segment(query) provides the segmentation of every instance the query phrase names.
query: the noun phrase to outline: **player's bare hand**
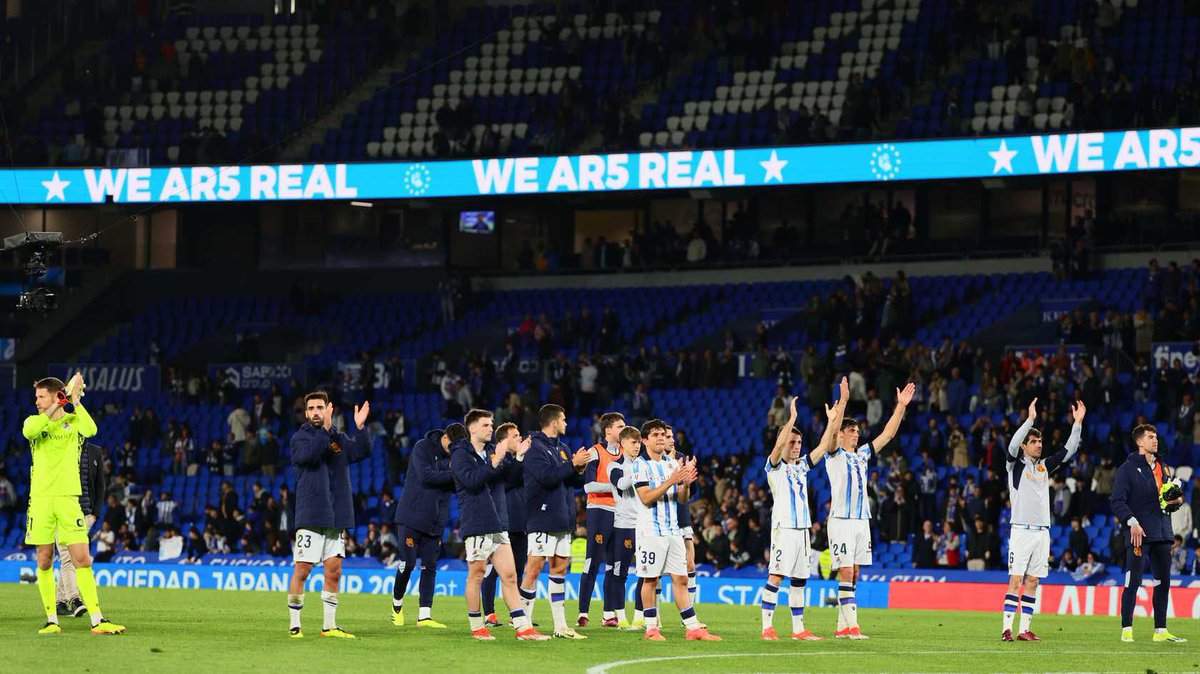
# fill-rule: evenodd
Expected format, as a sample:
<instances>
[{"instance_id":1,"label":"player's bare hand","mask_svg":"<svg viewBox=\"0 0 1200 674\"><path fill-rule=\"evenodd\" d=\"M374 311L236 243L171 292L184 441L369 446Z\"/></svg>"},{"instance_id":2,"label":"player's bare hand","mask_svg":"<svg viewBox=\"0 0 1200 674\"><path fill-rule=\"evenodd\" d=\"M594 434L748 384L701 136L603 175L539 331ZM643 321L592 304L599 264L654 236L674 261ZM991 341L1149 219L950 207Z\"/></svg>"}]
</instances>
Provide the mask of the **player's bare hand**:
<instances>
[{"instance_id":1,"label":"player's bare hand","mask_svg":"<svg viewBox=\"0 0 1200 674\"><path fill-rule=\"evenodd\" d=\"M899 406L906 407L911 401L915 394L916 388L914 383L910 382L902 390L897 388L897 403Z\"/></svg>"},{"instance_id":2,"label":"player's bare hand","mask_svg":"<svg viewBox=\"0 0 1200 674\"><path fill-rule=\"evenodd\" d=\"M67 394L73 403L78 403L79 399L83 396L85 385L84 379L81 371L77 371L67 385L66 390Z\"/></svg>"},{"instance_id":3,"label":"player's bare hand","mask_svg":"<svg viewBox=\"0 0 1200 674\"><path fill-rule=\"evenodd\" d=\"M1082 400L1077 400L1074 406L1072 406L1072 416L1075 423L1081 423L1084 419L1087 410Z\"/></svg>"},{"instance_id":4,"label":"player's bare hand","mask_svg":"<svg viewBox=\"0 0 1200 674\"><path fill-rule=\"evenodd\" d=\"M519 458L523 457L527 452L531 445L531 436L528 436L516 443L516 447L514 451L515 456Z\"/></svg>"},{"instance_id":5,"label":"player's bare hand","mask_svg":"<svg viewBox=\"0 0 1200 674\"><path fill-rule=\"evenodd\" d=\"M828 420L833 420L837 414L838 410L838 406L836 402L832 407L826 403L825 407L825 413Z\"/></svg>"},{"instance_id":6,"label":"player's bare hand","mask_svg":"<svg viewBox=\"0 0 1200 674\"><path fill-rule=\"evenodd\" d=\"M789 403L789 418L794 422L797 418L798 413L796 404L797 396L792 396Z\"/></svg>"},{"instance_id":7,"label":"player's bare hand","mask_svg":"<svg viewBox=\"0 0 1200 674\"><path fill-rule=\"evenodd\" d=\"M679 464L671 474L667 477L667 482L672 485L676 485L682 483L686 477L687 469L684 464Z\"/></svg>"},{"instance_id":8,"label":"player's bare hand","mask_svg":"<svg viewBox=\"0 0 1200 674\"><path fill-rule=\"evenodd\" d=\"M498 467L504 460L508 454L509 444L508 442L503 442L495 445L491 458L491 463L493 467Z\"/></svg>"},{"instance_id":9,"label":"player's bare hand","mask_svg":"<svg viewBox=\"0 0 1200 674\"><path fill-rule=\"evenodd\" d=\"M364 401L361 406L355 406L354 411L354 418L356 426L360 431L364 428L370 412L370 406L369 401Z\"/></svg>"},{"instance_id":10,"label":"player's bare hand","mask_svg":"<svg viewBox=\"0 0 1200 674\"><path fill-rule=\"evenodd\" d=\"M591 460L591 452L586 448L579 448L572 457L572 464L577 468L585 467Z\"/></svg>"},{"instance_id":11,"label":"player's bare hand","mask_svg":"<svg viewBox=\"0 0 1200 674\"><path fill-rule=\"evenodd\" d=\"M1037 402L1036 396L1030 403L1027 412L1027 419L1032 419L1036 418L1037 414L1036 406Z\"/></svg>"},{"instance_id":12,"label":"player's bare hand","mask_svg":"<svg viewBox=\"0 0 1200 674\"><path fill-rule=\"evenodd\" d=\"M325 430L330 430L332 427L332 423L334 412L334 406L330 404L325 407L323 415L323 426Z\"/></svg>"},{"instance_id":13,"label":"player's bare hand","mask_svg":"<svg viewBox=\"0 0 1200 674\"><path fill-rule=\"evenodd\" d=\"M1136 547L1140 547L1142 544L1144 536L1144 529L1138 524L1136 524L1131 527L1131 543Z\"/></svg>"},{"instance_id":14,"label":"player's bare hand","mask_svg":"<svg viewBox=\"0 0 1200 674\"><path fill-rule=\"evenodd\" d=\"M843 376L839 384L839 398L838 402L848 401L849 395L849 385L847 376Z\"/></svg>"}]
</instances>

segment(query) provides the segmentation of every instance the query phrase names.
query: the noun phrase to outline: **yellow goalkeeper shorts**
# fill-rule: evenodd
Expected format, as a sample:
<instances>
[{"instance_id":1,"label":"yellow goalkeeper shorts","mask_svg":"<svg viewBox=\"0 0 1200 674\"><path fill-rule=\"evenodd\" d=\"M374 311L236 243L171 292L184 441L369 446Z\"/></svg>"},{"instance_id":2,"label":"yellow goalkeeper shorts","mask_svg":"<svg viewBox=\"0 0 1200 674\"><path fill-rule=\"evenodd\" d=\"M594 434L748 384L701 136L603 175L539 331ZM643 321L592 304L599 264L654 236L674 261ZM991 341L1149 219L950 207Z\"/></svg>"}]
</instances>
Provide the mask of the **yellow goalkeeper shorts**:
<instances>
[{"instance_id":1,"label":"yellow goalkeeper shorts","mask_svg":"<svg viewBox=\"0 0 1200 674\"><path fill-rule=\"evenodd\" d=\"M87 524L77 496L41 496L30 498L26 526L25 545L48 545L57 542L64 545L87 544L89 540Z\"/></svg>"}]
</instances>

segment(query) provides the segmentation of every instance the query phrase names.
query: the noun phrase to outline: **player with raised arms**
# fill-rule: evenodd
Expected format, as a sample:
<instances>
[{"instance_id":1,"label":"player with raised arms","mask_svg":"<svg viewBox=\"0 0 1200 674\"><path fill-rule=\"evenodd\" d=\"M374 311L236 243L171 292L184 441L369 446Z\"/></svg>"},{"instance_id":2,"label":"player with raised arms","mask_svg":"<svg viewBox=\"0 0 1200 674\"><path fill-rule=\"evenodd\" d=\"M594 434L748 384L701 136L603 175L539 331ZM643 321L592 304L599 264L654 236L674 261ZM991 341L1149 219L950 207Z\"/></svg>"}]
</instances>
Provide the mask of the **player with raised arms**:
<instances>
[{"instance_id":1,"label":"player with raised arms","mask_svg":"<svg viewBox=\"0 0 1200 674\"><path fill-rule=\"evenodd\" d=\"M859 446L860 431L857 419L843 419L837 434L837 450L829 455L825 461L832 493L828 530L833 567L838 569L839 579L838 602L838 625L835 638L867 639L859 627L857 615L856 588L861 566L872 565L872 552L870 524L871 515L867 496L870 456L879 448L886 446L895 436L898 431L906 409L915 392L915 385L910 381L903 390L897 389L897 402L893 414L879 435L869 442Z\"/></svg>"},{"instance_id":2,"label":"player with raised arms","mask_svg":"<svg viewBox=\"0 0 1200 674\"><path fill-rule=\"evenodd\" d=\"M792 640L819 641L824 639L804 627L804 592L811 569L811 547L810 532L812 521L808 500L807 475L832 447L835 430L839 425L847 404L849 391L848 380L843 376L839 389L839 397L832 407L826 405L827 427L817 447L805 455L801 448L803 435L795 426L797 420L796 397L791 399L789 420L780 430L766 463L767 479L773 497L771 542L767 581L762 592L762 640L779 640L772 623L777 603L777 594L784 578L791 578L788 599L792 614Z\"/></svg>"},{"instance_id":3,"label":"player with raised arms","mask_svg":"<svg viewBox=\"0 0 1200 674\"><path fill-rule=\"evenodd\" d=\"M1015 640L1012 631L1015 614L1019 608L1021 612L1020 632L1015 639L1019 641L1043 641L1029 629L1036 603L1036 591L1041 578L1045 578L1049 570L1051 514L1050 503L1050 474L1072 458L1079 446L1086 409L1082 401L1078 401L1070 408L1074 422L1065 447L1049 457L1043 459L1043 441L1041 432L1033 427L1037 414L1035 397L1028 407L1026 419L1014 434L1008 445L1007 462L1008 482L1011 505L1011 528L1008 565L1010 578L1004 602L1002 641L1009 642Z\"/></svg>"},{"instance_id":4,"label":"player with raised arms","mask_svg":"<svg viewBox=\"0 0 1200 674\"><path fill-rule=\"evenodd\" d=\"M325 392L318 391L305 395L305 413L307 420L293 435L289 444L296 475L296 531L293 549L294 569L288 596L291 638L302 638L301 620L305 583L314 565L324 564L324 584L322 589L323 621L322 637L350 639L356 638L338 626L336 619L342 563L345 553L344 532L355 525L353 497L349 466L370 456L372 445L370 434L364 430L371 409L368 401L354 408L354 421L358 432L354 440L333 428L334 407Z\"/></svg>"},{"instance_id":5,"label":"player with raised arms","mask_svg":"<svg viewBox=\"0 0 1200 674\"><path fill-rule=\"evenodd\" d=\"M55 377L43 378L34 384L36 413L24 419L22 434L30 444L32 456L28 513L25 543L36 547L36 582L47 621L38 634L61 634L55 603L56 588L52 565L57 542L66 546L74 565L79 593L91 619L93 635L123 634L126 627L109 622L101 614L90 552L87 523L79 501L82 491L80 469L81 439L95 436L98 431L96 423L80 402L85 386L82 374L77 372L67 385Z\"/></svg>"}]
</instances>

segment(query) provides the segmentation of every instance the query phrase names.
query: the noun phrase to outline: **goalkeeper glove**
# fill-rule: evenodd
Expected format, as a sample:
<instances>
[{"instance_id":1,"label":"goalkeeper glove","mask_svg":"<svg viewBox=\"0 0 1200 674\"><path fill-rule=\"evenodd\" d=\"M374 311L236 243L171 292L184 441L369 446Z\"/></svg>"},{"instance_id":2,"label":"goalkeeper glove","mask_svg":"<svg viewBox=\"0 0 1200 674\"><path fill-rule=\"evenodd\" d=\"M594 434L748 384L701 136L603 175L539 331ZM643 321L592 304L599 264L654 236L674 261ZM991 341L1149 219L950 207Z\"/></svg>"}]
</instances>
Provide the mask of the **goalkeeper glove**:
<instances>
[{"instance_id":1,"label":"goalkeeper glove","mask_svg":"<svg viewBox=\"0 0 1200 674\"><path fill-rule=\"evenodd\" d=\"M1159 500L1160 506L1165 513L1172 513L1178 510L1182 507L1182 501L1175 503L1167 503L1170 501L1176 501L1182 498L1184 494L1181 486L1177 480L1172 480L1164 482L1159 492Z\"/></svg>"}]
</instances>

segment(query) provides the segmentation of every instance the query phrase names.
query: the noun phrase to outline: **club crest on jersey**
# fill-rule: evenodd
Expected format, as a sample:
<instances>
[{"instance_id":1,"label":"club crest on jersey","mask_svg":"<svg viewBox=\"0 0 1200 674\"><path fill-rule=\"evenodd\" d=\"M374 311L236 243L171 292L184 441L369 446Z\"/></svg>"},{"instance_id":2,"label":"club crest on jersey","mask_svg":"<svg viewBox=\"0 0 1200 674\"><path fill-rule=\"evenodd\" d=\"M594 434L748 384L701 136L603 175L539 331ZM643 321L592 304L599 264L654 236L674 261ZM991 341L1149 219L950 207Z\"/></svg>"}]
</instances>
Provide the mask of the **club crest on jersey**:
<instances>
[{"instance_id":1,"label":"club crest on jersey","mask_svg":"<svg viewBox=\"0 0 1200 674\"><path fill-rule=\"evenodd\" d=\"M1045 470L1046 470L1044 465L1039 464L1037 467L1037 471L1040 472L1045 472Z\"/></svg>"},{"instance_id":2,"label":"club crest on jersey","mask_svg":"<svg viewBox=\"0 0 1200 674\"><path fill-rule=\"evenodd\" d=\"M62 429L65 430L71 430L71 424L68 422L62 425Z\"/></svg>"},{"instance_id":3,"label":"club crest on jersey","mask_svg":"<svg viewBox=\"0 0 1200 674\"><path fill-rule=\"evenodd\" d=\"M595 541L599 544L603 544L604 540L603 534L598 533L595 537Z\"/></svg>"},{"instance_id":4,"label":"club crest on jersey","mask_svg":"<svg viewBox=\"0 0 1200 674\"><path fill-rule=\"evenodd\" d=\"M336 441L331 441L330 446L332 450L336 453L336 452L340 452L342 448L341 448L339 443Z\"/></svg>"},{"instance_id":5,"label":"club crest on jersey","mask_svg":"<svg viewBox=\"0 0 1200 674\"><path fill-rule=\"evenodd\" d=\"M408 537L405 539L405 543L407 547L414 547L414 540L412 537Z\"/></svg>"},{"instance_id":6,"label":"club crest on jersey","mask_svg":"<svg viewBox=\"0 0 1200 674\"><path fill-rule=\"evenodd\" d=\"M569 459L565 450L560 450L560 454L562 458L565 461Z\"/></svg>"},{"instance_id":7,"label":"club crest on jersey","mask_svg":"<svg viewBox=\"0 0 1200 674\"><path fill-rule=\"evenodd\" d=\"M628 538L624 540L624 547L627 549L632 549L633 547L633 542L632 540Z\"/></svg>"}]
</instances>

